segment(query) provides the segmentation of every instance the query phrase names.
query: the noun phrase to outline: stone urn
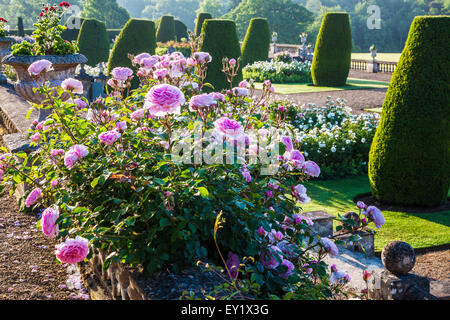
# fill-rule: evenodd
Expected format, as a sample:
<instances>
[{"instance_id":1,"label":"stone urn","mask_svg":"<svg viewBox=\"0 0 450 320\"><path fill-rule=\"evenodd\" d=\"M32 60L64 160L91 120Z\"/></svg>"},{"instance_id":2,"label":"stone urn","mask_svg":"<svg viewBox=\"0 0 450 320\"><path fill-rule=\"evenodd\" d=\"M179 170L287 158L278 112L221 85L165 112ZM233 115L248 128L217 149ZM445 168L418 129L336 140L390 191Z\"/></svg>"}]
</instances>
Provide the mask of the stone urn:
<instances>
[{"instance_id":1,"label":"stone urn","mask_svg":"<svg viewBox=\"0 0 450 320\"><path fill-rule=\"evenodd\" d=\"M4 57L10 54L9 48L11 44L15 41L15 39L11 37L0 37L0 67L1 67L1 62ZM2 73L1 68L0 69L0 85L1 83L5 83L7 82L7 78Z\"/></svg>"},{"instance_id":2,"label":"stone urn","mask_svg":"<svg viewBox=\"0 0 450 320\"><path fill-rule=\"evenodd\" d=\"M36 61L44 59L50 61L54 70L45 73L45 80L50 82L50 87L55 87L60 86L63 81L68 78L75 78L76 67L80 64L87 63L87 58L81 54L71 54L69 55L56 55L34 56L17 56L9 55L3 58L2 63L12 66L16 72L18 81L14 83L15 91L24 99L32 103L41 104L45 97L41 94L33 91L33 89L40 85L31 76L28 72L28 67ZM62 97L65 100L70 99L68 94Z\"/></svg>"}]
</instances>

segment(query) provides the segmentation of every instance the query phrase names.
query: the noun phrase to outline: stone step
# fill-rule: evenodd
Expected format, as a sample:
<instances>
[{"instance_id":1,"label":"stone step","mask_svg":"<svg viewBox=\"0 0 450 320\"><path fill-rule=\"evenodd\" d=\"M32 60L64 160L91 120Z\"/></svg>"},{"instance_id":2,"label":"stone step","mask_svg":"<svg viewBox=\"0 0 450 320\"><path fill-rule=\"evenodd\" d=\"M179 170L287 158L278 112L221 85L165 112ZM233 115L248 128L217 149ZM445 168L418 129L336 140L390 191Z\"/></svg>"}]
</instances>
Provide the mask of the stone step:
<instances>
[{"instance_id":1,"label":"stone step","mask_svg":"<svg viewBox=\"0 0 450 320\"><path fill-rule=\"evenodd\" d=\"M315 211L311 212L305 212L301 213L301 215L310 219L311 219L314 224L311 229L316 232L322 237L331 237L333 234L333 221L335 218L335 216L328 213L324 211Z\"/></svg>"}]
</instances>

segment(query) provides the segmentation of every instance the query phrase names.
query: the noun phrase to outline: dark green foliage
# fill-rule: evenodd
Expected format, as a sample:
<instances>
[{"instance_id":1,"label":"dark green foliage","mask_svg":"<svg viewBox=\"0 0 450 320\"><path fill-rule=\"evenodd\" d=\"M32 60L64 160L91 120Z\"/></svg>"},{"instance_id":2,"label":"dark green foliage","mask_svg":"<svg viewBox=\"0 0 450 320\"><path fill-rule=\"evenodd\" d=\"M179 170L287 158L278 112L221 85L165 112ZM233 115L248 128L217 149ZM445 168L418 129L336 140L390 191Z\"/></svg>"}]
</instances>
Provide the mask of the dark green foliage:
<instances>
[{"instance_id":1,"label":"dark green foliage","mask_svg":"<svg viewBox=\"0 0 450 320\"><path fill-rule=\"evenodd\" d=\"M187 27L183 22L179 20L175 20L175 29L177 41L181 41L182 38L184 38L188 39Z\"/></svg>"},{"instance_id":2,"label":"dark green foliage","mask_svg":"<svg viewBox=\"0 0 450 320\"><path fill-rule=\"evenodd\" d=\"M208 67L206 81L210 83L214 86L216 91L218 91L229 87L225 74L222 71L223 67L222 60L226 57L230 59L233 58L237 60L240 56L240 46L236 31L236 27L234 22L230 20L212 19L206 19L203 25L201 34L203 38L203 43L201 51L210 53L212 57L212 62L208 64ZM235 79L234 87L242 80L242 68L239 69L239 74Z\"/></svg>"},{"instance_id":3,"label":"dark green foliage","mask_svg":"<svg viewBox=\"0 0 450 320\"><path fill-rule=\"evenodd\" d=\"M250 22L242 47L242 59L241 63L242 67L243 67L256 61L265 61L268 59L268 55L270 46L271 37L268 24L267 19L263 18L253 18Z\"/></svg>"},{"instance_id":4,"label":"dark green foliage","mask_svg":"<svg viewBox=\"0 0 450 320\"><path fill-rule=\"evenodd\" d=\"M61 36L64 40L71 41L77 41L79 34L80 29L84 21L84 19L83 18L73 17L69 17L64 25L67 29L62 32Z\"/></svg>"},{"instance_id":5,"label":"dark green foliage","mask_svg":"<svg viewBox=\"0 0 450 320\"><path fill-rule=\"evenodd\" d=\"M327 13L325 15L317 38L311 70L314 85L319 86L345 86L350 68L352 43L349 14L345 13Z\"/></svg>"},{"instance_id":6,"label":"dark green foliage","mask_svg":"<svg viewBox=\"0 0 450 320\"><path fill-rule=\"evenodd\" d=\"M115 38L120 34L121 30L122 29L107 29L108 38L110 43L112 43Z\"/></svg>"},{"instance_id":7,"label":"dark green foliage","mask_svg":"<svg viewBox=\"0 0 450 320\"><path fill-rule=\"evenodd\" d=\"M198 13L195 26L195 33L196 35L200 35L201 33L203 24L206 19L212 19L212 18L211 14L207 13Z\"/></svg>"},{"instance_id":8,"label":"dark green foliage","mask_svg":"<svg viewBox=\"0 0 450 320\"><path fill-rule=\"evenodd\" d=\"M23 23L23 19L22 17L18 17L18 36L23 37L25 36L24 28Z\"/></svg>"},{"instance_id":9,"label":"dark green foliage","mask_svg":"<svg viewBox=\"0 0 450 320\"><path fill-rule=\"evenodd\" d=\"M450 185L450 61L447 56L450 51L450 16L422 16L414 18L407 41L396 70L393 75L383 106L382 117L371 148L369 164L369 176L373 195L382 202L406 205L435 206L445 203Z\"/></svg>"},{"instance_id":10,"label":"dark green foliage","mask_svg":"<svg viewBox=\"0 0 450 320\"><path fill-rule=\"evenodd\" d=\"M159 42L165 42L173 40L176 40L175 24L174 17L172 16L162 16L156 34L156 41Z\"/></svg>"},{"instance_id":11,"label":"dark green foliage","mask_svg":"<svg viewBox=\"0 0 450 320\"><path fill-rule=\"evenodd\" d=\"M111 70L117 67L127 67L131 68L135 71L136 70L132 65L130 59L128 58L128 54L136 55L145 52L154 55L156 46L155 33L155 26L153 21L142 19L130 19L126 24L119 35L114 45L109 57L107 73L109 74ZM137 78L133 78L132 87L137 87L139 82Z\"/></svg>"},{"instance_id":12,"label":"dark green foliage","mask_svg":"<svg viewBox=\"0 0 450 320\"><path fill-rule=\"evenodd\" d=\"M84 55L88 58L87 65L94 66L101 62L107 62L109 55L109 49L110 49L108 36L105 23L102 22L95 19L85 19L81 27L77 41L77 44L79 48L79 52Z\"/></svg>"}]
</instances>

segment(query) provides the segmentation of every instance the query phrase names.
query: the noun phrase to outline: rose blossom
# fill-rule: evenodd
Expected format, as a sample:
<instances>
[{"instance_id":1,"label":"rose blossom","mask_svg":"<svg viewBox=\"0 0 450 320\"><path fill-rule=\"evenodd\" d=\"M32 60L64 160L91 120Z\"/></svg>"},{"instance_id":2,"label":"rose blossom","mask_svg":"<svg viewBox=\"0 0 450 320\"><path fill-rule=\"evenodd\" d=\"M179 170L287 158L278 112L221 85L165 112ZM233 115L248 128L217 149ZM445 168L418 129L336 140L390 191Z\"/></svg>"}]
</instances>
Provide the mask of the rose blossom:
<instances>
[{"instance_id":1,"label":"rose blossom","mask_svg":"<svg viewBox=\"0 0 450 320\"><path fill-rule=\"evenodd\" d=\"M52 187L57 187L59 183L60 182L56 179L52 180L51 183Z\"/></svg>"},{"instance_id":2,"label":"rose blossom","mask_svg":"<svg viewBox=\"0 0 450 320\"><path fill-rule=\"evenodd\" d=\"M261 236L265 236L266 232L262 226L260 226L257 231L257 234Z\"/></svg>"},{"instance_id":3,"label":"rose blossom","mask_svg":"<svg viewBox=\"0 0 450 320\"><path fill-rule=\"evenodd\" d=\"M74 102L78 109L83 109L87 107L87 104L83 99L77 98L74 101Z\"/></svg>"},{"instance_id":4,"label":"rose blossom","mask_svg":"<svg viewBox=\"0 0 450 320\"><path fill-rule=\"evenodd\" d=\"M35 76L39 75L40 73L44 71L47 72L54 70L50 61L43 59L44 60L39 60L33 63L29 66L28 71L30 75Z\"/></svg>"},{"instance_id":5,"label":"rose blossom","mask_svg":"<svg viewBox=\"0 0 450 320\"><path fill-rule=\"evenodd\" d=\"M244 131L243 127L241 125L238 121L224 117L220 118L214 122L215 132L222 136L230 137L231 138L235 139L243 135Z\"/></svg>"},{"instance_id":6,"label":"rose blossom","mask_svg":"<svg viewBox=\"0 0 450 320\"><path fill-rule=\"evenodd\" d=\"M236 59L233 58L229 60L229 64L232 66L236 65L237 62Z\"/></svg>"},{"instance_id":7,"label":"rose blossom","mask_svg":"<svg viewBox=\"0 0 450 320\"><path fill-rule=\"evenodd\" d=\"M383 215L379 209L373 206L369 206L365 211L363 214L367 216L372 219L374 223L377 228L381 228L385 223L385 219Z\"/></svg>"},{"instance_id":8,"label":"rose blossom","mask_svg":"<svg viewBox=\"0 0 450 320\"><path fill-rule=\"evenodd\" d=\"M244 80L240 82L238 86L242 88L247 88L249 84L248 83L246 80Z\"/></svg>"},{"instance_id":9,"label":"rose blossom","mask_svg":"<svg viewBox=\"0 0 450 320\"><path fill-rule=\"evenodd\" d=\"M281 141L284 145L285 145L286 149L287 152L291 152L293 149L293 143L290 137L288 136L282 136Z\"/></svg>"},{"instance_id":10,"label":"rose blossom","mask_svg":"<svg viewBox=\"0 0 450 320\"><path fill-rule=\"evenodd\" d=\"M232 91L234 95L239 96L248 96L249 94L249 92L247 88L236 87L232 89L234 90Z\"/></svg>"},{"instance_id":11,"label":"rose blossom","mask_svg":"<svg viewBox=\"0 0 450 320\"><path fill-rule=\"evenodd\" d=\"M194 58L199 64L208 63L212 61L212 58L210 54L206 52L197 52L194 54Z\"/></svg>"},{"instance_id":12,"label":"rose blossom","mask_svg":"<svg viewBox=\"0 0 450 320\"><path fill-rule=\"evenodd\" d=\"M56 246L56 256L59 261L63 263L75 264L84 260L87 256L89 252L88 240L78 236L74 239L68 239L63 243Z\"/></svg>"},{"instance_id":13,"label":"rose blossom","mask_svg":"<svg viewBox=\"0 0 450 320\"><path fill-rule=\"evenodd\" d=\"M261 263L265 268L269 269L273 269L277 268L280 264L274 256L277 256L280 261L282 260L282 254L281 250L277 247L276 246L272 246L267 250L269 251L264 251L261 255Z\"/></svg>"},{"instance_id":14,"label":"rose blossom","mask_svg":"<svg viewBox=\"0 0 450 320\"><path fill-rule=\"evenodd\" d=\"M192 97L189 102L189 107L190 111L194 112L199 108L209 107L213 105L217 104L217 102L212 95L208 94L204 94L200 95L197 95Z\"/></svg>"},{"instance_id":15,"label":"rose blossom","mask_svg":"<svg viewBox=\"0 0 450 320\"><path fill-rule=\"evenodd\" d=\"M153 57L148 53L144 53L146 52L142 53L134 57L133 62L136 64L141 64L141 62L143 59Z\"/></svg>"},{"instance_id":16,"label":"rose blossom","mask_svg":"<svg viewBox=\"0 0 450 320\"><path fill-rule=\"evenodd\" d=\"M153 68L159 61L160 60L156 57L149 57L141 60L140 65L145 68L148 69Z\"/></svg>"},{"instance_id":17,"label":"rose blossom","mask_svg":"<svg viewBox=\"0 0 450 320\"><path fill-rule=\"evenodd\" d=\"M118 121L120 122L116 122L116 129L121 132L124 132L127 128L127 122L125 121Z\"/></svg>"},{"instance_id":18,"label":"rose blossom","mask_svg":"<svg viewBox=\"0 0 450 320\"><path fill-rule=\"evenodd\" d=\"M34 141L32 142L37 142L41 140L41 135L38 133L33 134L30 138L30 140Z\"/></svg>"},{"instance_id":19,"label":"rose blossom","mask_svg":"<svg viewBox=\"0 0 450 320\"><path fill-rule=\"evenodd\" d=\"M77 154L79 158L82 158L86 157L89 153L89 152L86 146L82 145L75 145L71 147L70 150L72 150Z\"/></svg>"},{"instance_id":20,"label":"rose blossom","mask_svg":"<svg viewBox=\"0 0 450 320\"><path fill-rule=\"evenodd\" d=\"M357 203L357 207L362 210L368 207L367 206L363 201L358 201Z\"/></svg>"},{"instance_id":21,"label":"rose blossom","mask_svg":"<svg viewBox=\"0 0 450 320\"><path fill-rule=\"evenodd\" d=\"M53 238L58 235L59 228L57 223L56 222L59 217L59 208L57 207L53 207L55 208L50 207L45 210L42 214L41 220L40 221L42 232L49 238Z\"/></svg>"},{"instance_id":22,"label":"rose blossom","mask_svg":"<svg viewBox=\"0 0 450 320\"><path fill-rule=\"evenodd\" d=\"M146 95L145 99L146 101L144 107L149 109L151 114L157 116L164 116L169 113L178 114L180 113L180 106L185 103L185 97L182 91L178 88L174 86L167 84L162 84L152 87Z\"/></svg>"},{"instance_id":23,"label":"rose blossom","mask_svg":"<svg viewBox=\"0 0 450 320\"><path fill-rule=\"evenodd\" d=\"M309 203L311 199L307 196L307 190L303 185L299 184L293 187L292 188L292 195L298 199L300 203Z\"/></svg>"},{"instance_id":24,"label":"rose blossom","mask_svg":"<svg viewBox=\"0 0 450 320\"><path fill-rule=\"evenodd\" d=\"M280 273L279 276L284 279L286 279L293 275L294 265L289 260L283 259L281 265L287 267L287 271L283 273Z\"/></svg>"},{"instance_id":25,"label":"rose blossom","mask_svg":"<svg viewBox=\"0 0 450 320\"><path fill-rule=\"evenodd\" d=\"M214 100L218 101L225 102L225 96L222 94L218 92L213 92L209 94L213 97Z\"/></svg>"},{"instance_id":26,"label":"rose blossom","mask_svg":"<svg viewBox=\"0 0 450 320\"><path fill-rule=\"evenodd\" d=\"M67 78L69 79L65 79L61 84L61 86L64 90L69 91L75 94L83 94L83 85L81 81L71 78Z\"/></svg>"},{"instance_id":27,"label":"rose blossom","mask_svg":"<svg viewBox=\"0 0 450 320\"><path fill-rule=\"evenodd\" d=\"M228 256L226 263L229 273L231 280L236 280L238 276L238 271L240 264L239 256L229 251Z\"/></svg>"},{"instance_id":28,"label":"rose blossom","mask_svg":"<svg viewBox=\"0 0 450 320\"><path fill-rule=\"evenodd\" d=\"M325 237L320 239L325 248L329 253L332 256L337 256L339 253L339 251L337 247L333 241L328 238Z\"/></svg>"},{"instance_id":29,"label":"rose blossom","mask_svg":"<svg viewBox=\"0 0 450 320\"><path fill-rule=\"evenodd\" d=\"M35 188L35 189L31 191L26 200L26 207L30 207L36 203L43 195L42 190L39 188Z\"/></svg>"},{"instance_id":30,"label":"rose blossom","mask_svg":"<svg viewBox=\"0 0 450 320\"><path fill-rule=\"evenodd\" d=\"M103 143L110 146L116 142L121 136L121 135L118 131L112 130L110 131L104 132L100 134L99 135L98 137L102 143Z\"/></svg>"},{"instance_id":31,"label":"rose blossom","mask_svg":"<svg viewBox=\"0 0 450 320\"><path fill-rule=\"evenodd\" d=\"M306 174L313 177L318 177L320 174L320 169L318 165L315 162L311 161L306 161L302 168L305 174Z\"/></svg>"},{"instance_id":32,"label":"rose blossom","mask_svg":"<svg viewBox=\"0 0 450 320\"><path fill-rule=\"evenodd\" d=\"M115 67L111 72L111 76L115 79L121 81L126 81L132 78L133 72L130 68L122 67Z\"/></svg>"}]
</instances>

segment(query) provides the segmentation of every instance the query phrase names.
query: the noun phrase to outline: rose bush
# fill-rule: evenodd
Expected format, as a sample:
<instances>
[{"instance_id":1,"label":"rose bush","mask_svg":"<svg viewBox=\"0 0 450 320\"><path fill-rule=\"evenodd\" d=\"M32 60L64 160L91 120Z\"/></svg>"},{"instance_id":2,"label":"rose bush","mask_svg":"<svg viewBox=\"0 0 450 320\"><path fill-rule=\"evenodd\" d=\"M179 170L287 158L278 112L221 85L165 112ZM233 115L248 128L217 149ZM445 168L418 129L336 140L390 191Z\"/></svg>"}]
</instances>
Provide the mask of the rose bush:
<instances>
[{"instance_id":1,"label":"rose bush","mask_svg":"<svg viewBox=\"0 0 450 320\"><path fill-rule=\"evenodd\" d=\"M146 53L130 59L140 68L137 73L141 81L141 87L130 91L130 81L135 75L126 68L113 69L109 83L112 89L108 97L91 103L75 96L80 88L75 79L68 79L61 88L51 88L45 83L36 90L47 96L47 102L34 108L52 108L52 114L43 122L35 122L29 133L32 146L38 146L37 150L29 154L22 152L0 155L2 193L8 185L12 194L21 183L27 183L31 188L20 202L33 209L45 209L38 226L46 236L60 239L55 254L62 263L77 263L89 257L92 246L108 253L104 267L118 261L134 266L141 266L147 275L167 268L178 271L200 259L224 264L234 288L252 288L242 292L257 298L275 298L317 299L328 297L342 289L341 284L332 284L323 259L328 253L337 254L338 250L333 239L322 239L311 230L312 221L301 216L301 204L310 201L302 181L319 176L321 169L312 161L307 161L299 148L300 144L292 140L288 128L280 128L278 120L272 118L268 100L273 89L270 82L265 82L260 98L254 98L254 87L247 82L225 92L203 92L205 71L210 60L206 54L198 53L187 59L179 52L157 58L158 62L149 64L143 60L153 58ZM375 219L380 226L379 212L372 210L365 224L348 230L353 233ZM43 67L36 77L43 77L50 66L40 62ZM70 94L73 98L66 102L61 101L62 94ZM226 77L233 83L232 67ZM227 262L221 252L229 252Z\"/></svg>"},{"instance_id":2,"label":"rose bush","mask_svg":"<svg viewBox=\"0 0 450 320\"><path fill-rule=\"evenodd\" d=\"M279 101L272 104L272 117L286 122L294 127L293 134L307 156L321 167L321 179L326 179L367 174L368 166L368 156L370 148L379 120L379 114L361 114L357 116L351 114L351 109L346 106L345 100L338 99L333 102L329 97L324 106L320 107L313 104L299 106L286 101Z\"/></svg>"}]
</instances>

